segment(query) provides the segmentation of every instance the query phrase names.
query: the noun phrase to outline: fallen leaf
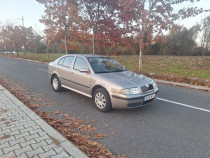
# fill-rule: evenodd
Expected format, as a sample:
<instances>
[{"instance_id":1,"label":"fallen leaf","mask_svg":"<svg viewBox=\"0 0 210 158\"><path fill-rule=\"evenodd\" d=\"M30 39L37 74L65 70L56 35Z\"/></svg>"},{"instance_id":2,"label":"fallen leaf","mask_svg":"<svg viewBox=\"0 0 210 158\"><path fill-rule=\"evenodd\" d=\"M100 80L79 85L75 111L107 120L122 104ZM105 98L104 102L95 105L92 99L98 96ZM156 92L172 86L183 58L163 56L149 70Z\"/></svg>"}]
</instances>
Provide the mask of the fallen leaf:
<instances>
[{"instance_id":1,"label":"fallen leaf","mask_svg":"<svg viewBox=\"0 0 210 158\"><path fill-rule=\"evenodd\" d=\"M64 114L64 117L69 117L69 115L68 114Z\"/></svg>"},{"instance_id":2,"label":"fallen leaf","mask_svg":"<svg viewBox=\"0 0 210 158\"><path fill-rule=\"evenodd\" d=\"M50 136L51 139L55 145L60 146L60 142L56 139Z\"/></svg>"},{"instance_id":3,"label":"fallen leaf","mask_svg":"<svg viewBox=\"0 0 210 158\"><path fill-rule=\"evenodd\" d=\"M112 135L116 135L116 133L112 131L111 134Z\"/></svg>"},{"instance_id":4,"label":"fallen leaf","mask_svg":"<svg viewBox=\"0 0 210 158\"><path fill-rule=\"evenodd\" d=\"M1 121L5 121L7 119L3 118L0 120Z\"/></svg>"},{"instance_id":5,"label":"fallen leaf","mask_svg":"<svg viewBox=\"0 0 210 158\"><path fill-rule=\"evenodd\" d=\"M8 121L5 122L6 126L10 126L10 122Z\"/></svg>"},{"instance_id":6,"label":"fallen leaf","mask_svg":"<svg viewBox=\"0 0 210 158\"><path fill-rule=\"evenodd\" d=\"M53 113L51 114L56 115L61 113L61 111L57 110Z\"/></svg>"},{"instance_id":7,"label":"fallen leaf","mask_svg":"<svg viewBox=\"0 0 210 158\"><path fill-rule=\"evenodd\" d=\"M1 112L5 113L9 111L7 110L2 110Z\"/></svg>"},{"instance_id":8,"label":"fallen leaf","mask_svg":"<svg viewBox=\"0 0 210 158\"><path fill-rule=\"evenodd\" d=\"M128 155L124 154L120 154L122 155L117 156L117 158L124 158Z\"/></svg>"},{"instance_id":9,"label":"fallen leaf","mask_svg":"<svg viewBox=\"0 0 210 158\"><path fill-rule=\"evenodd\" d=\"M10 137L11 136L7 134L1 137L0 136L0 140L6 139Z\"/></svg>"}]
</instances>

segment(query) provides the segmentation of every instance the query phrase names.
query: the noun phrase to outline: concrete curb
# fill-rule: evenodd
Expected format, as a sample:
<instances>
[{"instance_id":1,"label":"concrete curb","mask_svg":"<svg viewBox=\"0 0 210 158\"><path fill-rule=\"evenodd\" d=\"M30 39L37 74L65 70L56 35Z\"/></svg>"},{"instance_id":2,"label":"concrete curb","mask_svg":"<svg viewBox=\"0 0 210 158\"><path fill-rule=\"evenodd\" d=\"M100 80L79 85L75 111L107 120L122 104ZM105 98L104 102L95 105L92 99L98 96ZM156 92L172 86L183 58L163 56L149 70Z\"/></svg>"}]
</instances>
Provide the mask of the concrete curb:
<instances>
[{"instance_id":1,"label":"concrete curb","mask_svg":"<svg viewBox=\"0 0 210 158\"><path fill-rule=\"evenodd\" d=\"M154 79L154 81L156 81L158 83L166 84L176 86L188 88L199 90L201 90L205 91L210 92L210 88L201 86L197 86L189 84L183 83L174 82L162 80Z\"/></svg>"},{"instance_id":2,"label":"concrete curb","mask_svg":"<svg viewBox=\"0 0 210 158\"><path fill-rule=\"evenodd\" d=\"M9 98L22 110L38 125L50 136L60 141L60 146L66 150L68 152L75 158L88 158L88 156L81 151L72 143L66 138L62 135L56 130L52 127L40 117L30 109L14 96L9 92L2 86L0 84L0 91L4 91L2 92Z\"/></svg>"}]
</instances>

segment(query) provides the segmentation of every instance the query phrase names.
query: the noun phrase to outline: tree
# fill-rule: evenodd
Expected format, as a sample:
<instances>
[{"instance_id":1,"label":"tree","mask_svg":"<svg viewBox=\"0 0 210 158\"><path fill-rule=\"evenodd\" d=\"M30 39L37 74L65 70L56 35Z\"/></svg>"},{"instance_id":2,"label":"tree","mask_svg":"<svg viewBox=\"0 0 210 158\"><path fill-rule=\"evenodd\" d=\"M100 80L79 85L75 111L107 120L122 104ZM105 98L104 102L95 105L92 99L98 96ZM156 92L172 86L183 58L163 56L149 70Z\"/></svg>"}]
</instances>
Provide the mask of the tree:
<instances>
[{"instance_id":1,"label":"tree","mask_svg":"<svg viewBox=\"0 0 210 158\"><path fill-rule=\"evenodd\" d=\"M18 56L20 51L22 46L24 46L26 49L30 44L30 42L32 42L33 35L33 31L32 27L27 28L18 26L8 25L3 25L0 32L1 40L2 41L4 46L7 50L12 50L10 51L16 50L17 54Z\"/></svg>"},{"instance_id":2,"label":"tree","mask_svg":"<svg viewBox=\"0 0 210 158\"><path fill-rule=\"evenodd\" d=\"M1 36L3 37L3 41L5 49L8 50L16 50L18 56L19 54L19 50L20 50L22 45L21 36L21 29L17 26L13 27L12 25L6 25L8 26L3 26L1 32Z\"/></svg>"},{"instance_id":3,"label":"tree","mask_svg":"<svg viewBox=\"0 0 210 158\"><path fill-rule=\"evenodd\" d=\"M196 0L177 0L173 1L165 0L119 0L119 4L121 8L123 8L121 11L121 17L124 21L124 25L129 28L130 32L130 33L135 34L137 34L138 38L137 42L139 46L139 71L142 72L142 54L145 49L151 42L159 40L159 37L162 37L163 32L166 31L170 30L174 27L176 26L174 22L178 19L182 18L183 19L200 14L204 11L203 9L191 8L184 8L180 9L176 14L173 8L176 5L180 5L184 2L187 2L192 3L198 1Z\"/></svg>"},{"instance_id":4,"label":"tree","mask_svg":"<svg viewBox=\"0 0 210 158\"><path fill-rule=\"evenodd\" d=\"M31 48L33 47L33 43L34 39L33 40L34 36L34 31L32 27L27 27L29 28L23 27L19 27L21 31L20 32L20 38L22 42L24 47L24 51L28 51L29 46Z\"/></svg>"},{"instance_id":5,"label":"tree","mask_svg":"<svg viewBox=\"0 0 210 158\"><path fill-rule=\"evenodd\" d=\"M41 20L40 21L46 25L46 29L45 30L46 34L48 34L48 38L52 39L51 42L62 39L64 39L64 43L65 51L66 55L68 53L68 49L69 41L74 41L77 39L70 37L71 33L75 33L80 27L78 23L79 23L81 19L78 15L78 6L76 1L72 0L37 0L39 3L44 4L45 8L45 15L43 15Z\"/></svg>"},{"instance_id":6,"label":"tree","mask_svg":"<svg viewBox=\"0 0 210 158\"><path fill-rule=\"evenodd\" d=\"M196 44L194 38L195 35L194 28L189 29L189 31L187 28L183 28L180 30L178 30L174 32L171 32L166 38L166 43L164 44L162 44L162 50L164 55L176 55L180 56L183 55L185 56L192 55L193 51L196 46Z\"/></svg>"},{"instance_id":7,"label":"tree","mask_svg":"<svg viewBox=\"0 0 210 158\"><path fill-rule=\"evenodd\" d=\"M202 34L201 43L202 49L202 53L203 57L206 53L207 50L208 52L210 45L210 16L206 17L203 21L201 26Z\"/></svg>"},{"instance_id":8,"label":"tree","mask_svg":"<svg viewBox=\"0 0 210 158\"><path fill-rule=\"evenodd\" d=\"M92 44L93 54L97 53L96 52L96 41L101 45L113 46L117 43L119 43L123 33L123 31L122 26L120 29L120 22L118 17L119 13L119 9L117 1L105 0L80 0L80 4L81 8L80 13L84 20L84 21L87 25L88 29L92 35Z\"/></svg>"}]
</instances>

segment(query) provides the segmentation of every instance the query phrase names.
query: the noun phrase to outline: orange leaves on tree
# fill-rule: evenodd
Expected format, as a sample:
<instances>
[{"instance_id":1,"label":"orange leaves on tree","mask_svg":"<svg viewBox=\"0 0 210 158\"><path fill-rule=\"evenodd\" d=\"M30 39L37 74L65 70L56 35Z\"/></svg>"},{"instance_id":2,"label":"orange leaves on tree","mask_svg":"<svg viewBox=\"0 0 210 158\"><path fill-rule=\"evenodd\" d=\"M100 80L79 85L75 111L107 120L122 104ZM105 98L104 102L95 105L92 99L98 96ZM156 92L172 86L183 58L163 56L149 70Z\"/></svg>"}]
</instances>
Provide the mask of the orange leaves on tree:
<instances>
[{"instance_id":1,"label":"orange leaves on tree","mask_svg":"<svg viewBox=\"0 0 210 158\"><path fill-rule=\"evenodd\" d=\"M22 48L24 46L28 48L32 48L33 46L33 39L34 35L32 27L27 28L25 27L9 25L5 25L4 27L3 25L0 31L0 44L5 50L16 51L18 53Z\"/></svg>"},{"instance_id":2,"label":"orange leaves on tree","mask_svg":"<svg viewBox=\"0 0 210 158\"><path fill-rule=\"evenodd\" d=\"M61 46L61 48L65 49L66 55L68 52L68 50L74 50L74 49L78 50L78 49L73 43L78 42L76 41L81 40L84 42L81 38L81 33L85 32L85 35L87 31L84 29L84 25L80 24L82 23L82 19L80 15L78 13L78 2L75 0L62 0L58 1L46 0L37 0L39 3L44 4L45 8L45 14L40 21L46 26L45 32L47 35L48 40L51 42L59 41L60 40L64 42Z\"/></svg>"}]
</instances>

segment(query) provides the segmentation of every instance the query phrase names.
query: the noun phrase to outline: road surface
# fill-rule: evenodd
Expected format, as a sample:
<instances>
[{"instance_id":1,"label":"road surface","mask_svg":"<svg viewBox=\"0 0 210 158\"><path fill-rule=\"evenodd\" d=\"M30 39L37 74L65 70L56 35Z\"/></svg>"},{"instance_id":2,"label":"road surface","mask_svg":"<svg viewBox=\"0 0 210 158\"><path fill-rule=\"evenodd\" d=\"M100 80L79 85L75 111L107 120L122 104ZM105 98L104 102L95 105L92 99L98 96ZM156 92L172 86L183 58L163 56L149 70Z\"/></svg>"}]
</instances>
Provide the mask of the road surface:
<instances>
[{"instance_id":1,"label":"road surface","mask_svg":"<svg viewBox=\"0 0 210 158\"><path fill-rule=\"evenodd\" d=\"M114 110L109 113L102 113L98 111L93 106L91 99L71 91L65 90L59 93L54 92L49 83L49 79L47 73L47 65L45 64L10 58L0 56L0 73L18 82L22 83L33 91L39 93L42 98L51 100L56 102L55 106L45 110L59 110L65 113L72 115L75 113L83 119L81 120L96 120L93 124L97 129L98 132L109 134L110 136L100 141L115 154L119 154L126 153L128 158L160 158L169 157L178 158L182 157L199 158L197 157L210 158L210 93L206 92L167 85L158 84L160 90L155 101L144 107L136 109L124 110ZM111 135L112 130L117 135ZM108 127L104 126L108 123Z\"/></svg>"}]
</instances>

